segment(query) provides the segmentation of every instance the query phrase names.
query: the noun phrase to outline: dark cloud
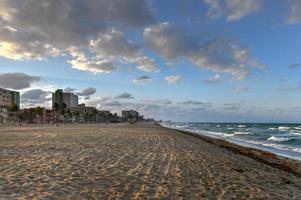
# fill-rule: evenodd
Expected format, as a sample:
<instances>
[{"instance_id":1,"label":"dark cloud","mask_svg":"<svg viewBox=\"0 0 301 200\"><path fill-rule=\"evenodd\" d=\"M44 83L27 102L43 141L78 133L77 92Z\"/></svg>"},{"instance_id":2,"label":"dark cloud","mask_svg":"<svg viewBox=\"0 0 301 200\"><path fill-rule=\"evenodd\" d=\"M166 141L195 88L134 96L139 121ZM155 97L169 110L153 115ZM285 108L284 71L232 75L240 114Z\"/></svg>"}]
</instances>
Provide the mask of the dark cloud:
<instances>
[{"instance_id":1,"label":"dark cloud","mask_svg":"<svg viewBox=\"0 0 301 200\"><path fill-rule=\"evenodd\" d=\"M198 101L186 100L188 101L180 102L177 104L188 105L193 105L198 106L211 107L212 105L212 103L208 102L204 102Z\"/></svg>"},{"instance_id":2,"label":"dark cloud","mask_svg":"<svg viewBox=\"0 0 301 200\"><path fill-rule=\"evenodd\" d=\"M137 84L144 84L148 83L152 81L152 78L148 76L140 76L142 77L135 78L131 81L134 83Z\"/></svg>"},{"instance_id":3,"label":"dark cloud","mask_svg":"<svg viewBox=\"0 0 301 200\"><path fill-rule=\"evenodd\" d=\"M301 68L301 63L296 63L298 64L294 64L287 66L292 69L298 68Z\"/></svg>"},{"instance_id":4,"label":"dark cloud","mask_svg":"<svg viewBox=\"0 0 301 200\"><path fill-rule=\"evenodd\" d=\"M82 96L88 96L92 95L96 93L96 88L90 87L86 88L82 91L81 95L82 93Z\"/></svg>"},{"instance_id":5,"label":"dark cloud","mask_svg":"<svg viewBox=\"0 0 301 200\"><path fill-rule=\"evenodd\" d=\"M285 0L288 4L288 10L286 18L286 22L289 24L296 24L301 22L301 1L299 0Z\"/></svg>"},{"instance_id":6,"label":"dark cloud","mask_svg":"<svg viewBox=\"0 0 301 200\"><path fill-rule=\"evenodd\" d=\"M0 87L1 87L18 90L23 89L30 87L31 83L35 82L40 80L40 77L35 76L31 76L23 73L2 73L4 74L0 74Z\"/></svg>"},{"instance_id":7,"label":"dark cloud","mask_svg":"<svg viewBox=\"0 0 301 200\"><path fill-rule=\"evenodd\" d=\"M115 98L120 99L133 99L134 98L131 94L127 93L123 93L121 94L116 96Z\"/></svg>"},{"instance_id":8,"label":"dark cloud","mask_svg":"<svg viewBox=\"0 0 301 200\"><path fill-rule=\"evenodd\" d=\"M42 89L32 89L34 90L30 90L22 94L20 98L22 103L22 106L25 107L29 107L44 106L51 101L51 96L50 98L51 92L40 90Z\"/></svg>"},{"instance_id":9,"label":"dark cloud","mask_svg":"<svg viewBox=\"0 0 301 200\"><path fill-rule=\"evenodd\" d=\"M173 60L183 58L189 61L199 68L209 70L218 73L224 73L232 75L236 80L242 80L249 76L253 68L258 69L263 69L265 66L254 59L250 55L249 49L238 41L230 39L214 39L200 43L201 39L196 38L186 32L186 30L182 28L166 22L145 28L144 33L144 37L147 43L153 50L169 60Z\"/></svg>"}]
</instances>

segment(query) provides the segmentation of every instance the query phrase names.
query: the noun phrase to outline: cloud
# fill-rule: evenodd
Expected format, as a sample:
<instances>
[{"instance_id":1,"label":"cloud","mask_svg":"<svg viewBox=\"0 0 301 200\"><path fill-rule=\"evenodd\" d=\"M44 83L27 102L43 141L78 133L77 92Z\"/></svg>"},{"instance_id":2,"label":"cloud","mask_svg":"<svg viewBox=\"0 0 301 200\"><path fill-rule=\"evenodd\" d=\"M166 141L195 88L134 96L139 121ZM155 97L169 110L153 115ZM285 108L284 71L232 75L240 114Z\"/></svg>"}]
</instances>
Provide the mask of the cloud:
<instances>
[{"instance_id":1,"label":"cloud","mask_svg":"<svg viewBox=\"0 0 301 200\"><path fill-rule=\"evenodd\" d=\"M185 29L181 28L167 22L148 27L144 30L144 36L146 41L150 48L167 59L172 60L183 58L189 61L199 68L212 71L216 73L224 73L229 74L237 80L242 80L248 77L253 69L263 69L265 66L253 58L251 56L248 48L237 40L229 39L215 39L207 41L201 43L196 39L185 31Z\"/></svg>"},{"instance_id":2,"label":"cloud","mask_svg":"<svg viewBox=\"0 0 301 200\"><path fill-rule=\"evenodd\" d=\"M202 106L207 107L211 107L212 105L212 103L208 102L207 103L199 101L198 101L186 100L188 101L180 102L177 104L187 105Z\"/></svg>"},{"instance_id":3,"label":"cloud","mask_svg":"<svg viewBox=\"0 0 301 200\"><path fill-rule=\"evenodd\" d=\"M207 6L208 4L209 10L208 8L207 16L212 19L216 19L221 17L222 15L222 6L220 0L203 0L203 1Z\"/></svg>"},{"instance_id":4,"label":"cloud","mask_svg":"<svg viewBox=\"0 0 301 200\"><path fill-rule=\"evenodd\" d=\"M72 93L76 91L76 89L74 88L68 87L64 89L64 92L68 93Z\"/></svg>"},{"instance_id":5,"label":"cloud","mask_svg":"<svg viewBox=\"0 0 301 200\"><path fill-rule=\"evenodd\" d=\"M218 74L215 75L203 81L204 83L209 84L214 84L218 83L222 81L221 76Z\"/></svg>"},{"instance_id":6,"label":"cloud","mask_svg":"<svg viewBox=\"0 0 301 200\"><path fill-rule=\"evenodd\" d=\"M159 72L159 70L156 63L154 59L147 57L143 56L145 57L139 57L133 58L129 60L127 60L137 65L137 69L145 72Z\"/></svg>"},{"instance_id":7,"label":"cloud","mask_svg":"<svg viewBox=\"0 0 301 200\"><path fill-rule=\"evenodd\" d=\"M80 94L80 96L90 96L96 93L96 88L90 87L84 89L83 90Z\"/></svg>"},{"instance_id":8,"label":"cloud","mask_svg":"<svg viewBox=\"0 0 301 200\"><path fill-rule=\"evenodd\" d=\"M1 87L18 90L23 89L30 87L31 83L35 82L40 80L40 77L36 76L32 76L22 73L4 73L0 74L0 87Z\"/></svg>"},{"instance_id":9,"label":"cloud","mask_svg":"<svg viewBox=\"0 0 301 200\"><path fill-rule=\"evenodd\" d=\"M241 19L249 15L256 13L262 6L262 4L263 0L203 0L203 1L209 8L207 14L208 17L212 19L217 19L221 17L225 17L227 21L236 21Z\"/></svg>"},{"instance_id":10,"label":"cloud","mask_svg":"<svg viewBox=\"0 0 301 200\"><path fill-rule=\"evenodd\" d=\"M249 92L250 90L250 88L246 87L238 87L240 86L234 88L235 92L241 93L245 92Z\"/></svg>"},{"instance_id":11,"label":"cloud","mask_svg":"<svg viewBox=\"0 0 301 200\"><path fill-rule=\"evenodd\" d=\"M39 89L35 89L27 91L26 92L22 94L20 98L22 103L22 106L25 107L30 107L45 106L45 104L49 103L51 99L50 94L51 96L51 92L46 91Z\"/></svg>"},{"instance_id":12,"label":"cloud","mask_svg":"<svg viewBox=\"0 0 301 200\"><path fill-rule=\"evenodd\" d=\"M292 69L299 68L301 68L301 63L297 63L295 64L289 65L288 67Z\"/></svg>"},{"instance_id":13,"label":"cloud","mask_svg":"<svg viewBox=\"0 0 301 200\"><path fill-rule=\"evenodd\" d=\"M293 24L300 23L301 21L301 1L299 0L285 0L288 4L288 13L286 17L286 20L288 24Z\"/></svg>"},{"instance_id":14,"label":"cloud","mask_svg":"<svg viewBox=\"0 0 301 200\"><path fill-rule=\"evenodd\" d=\"M234 21L239 20L247 16L256 12L260 9L262 2L262 0L226 0L226 4L227 20L230 21Z\"/></svg>"},{"instance_id":15,"label":"cloud","mask_svg":"<svg viewBox=\"0 0 301 200\"><path fill-rule=\"evenodd\" d=\"M97 39L93 40L90 41L90 45L93 52L97 55L108 57L124 57L131 58L135 57L139 55L141 50L140 47L139 47L135 45L131 42L126 40L122 32L121 32L114 29L110 31L105 33L103 33L98 35Z\"/></svg>"},{"instance_id":16,"label":"cloud","mask_svg":"<svg viewBox=\"0 0 301 200\"><path fill-rule=\"evenodd\" d=\"M76 58L76 59L68 61L72 66L72 68L83 71L86 71L94 73L106 73L108 74L113 72L117 70L117 66L112 62L108 60L90 60L86 59L84 60L80 60Z\"/></svg>"},{"instance_id":17,"label":"cloud","mask_svg":"<svg viewBox=\"0 0 301 200\"><path fill-rule=\"evenodd\" d=\"M131 94L124 92L126 93L123 93L119 95L118 95L114 98L121 99L133 99L134 98Z\"/></svg>"},{"instance_id":18,"label":"cloud","mask_svg":"<svg viewBox=\"0 0 301 200\"><path fill-rule=\"evenodd\" d=\"M142 77L134 78L132 81L133 83L141 85L139 84L146 84L152 81L152 78L148 76L140 76Z\"/></svg>"},{"instance_id":19,"label":"cloud","mask_svg":"<svg viewBox=\"0 0 301 200\"><path fill-rule=\"evenodd\" d=\"M240 105L239 104L231 103L225 103L224 105L224 109L227 110L239 110L240 109Z\"/></svg>"},{"instance_id":20,"label":"cloud","mask_svg":"<svg viewBox=\"0 0 301 200\"><path fill-rule=\"evenodd\" d=\"M154 22L154 14L152 9L148 0L119 0L101 1L93 0L89 1L71 0L63 1L41 0L2 0L0 3L0 17L1 21L0 36L0 56L12 59L19 60L34 59L39 60L46 59L50 57L67 56L72 56L72 59L68 61L74 69L96 73L110 73L117 70L116 60L111 60L120 56L131 57L136 56L141 50L141 48L128 41L120 30L125 30L129 28L143 27ZM80 56L72 53L69 49L77 46L82 52ZM143 55L141 52L139 56Z\"/></svg>"},{"instance_id":21,"label":"cloud","mask_svg":"<svg viewBox=\"0 0 301 200\"><path fill-rule=\"evenodd\" d=\"M188 54L193 51L197 50L198 47L192 36L188 35L184 30L177 26L175 26L167 22L165 22L160 24L152 26L145 28L144 33L144 37L148 45L154 50L165 57L169 59L175 59Z\"/></svg>"},{"instance_id":22,"label":"cloud","mask_svg":"<svg viewBox=\"0 0 301 200\"><path fill-rule=\"evenodd\" d=\"M166 80L168 84L176 84L182 81L182 77L178 75L173 75L165 77L165 81Z\"/></svg>"}]
</instances>

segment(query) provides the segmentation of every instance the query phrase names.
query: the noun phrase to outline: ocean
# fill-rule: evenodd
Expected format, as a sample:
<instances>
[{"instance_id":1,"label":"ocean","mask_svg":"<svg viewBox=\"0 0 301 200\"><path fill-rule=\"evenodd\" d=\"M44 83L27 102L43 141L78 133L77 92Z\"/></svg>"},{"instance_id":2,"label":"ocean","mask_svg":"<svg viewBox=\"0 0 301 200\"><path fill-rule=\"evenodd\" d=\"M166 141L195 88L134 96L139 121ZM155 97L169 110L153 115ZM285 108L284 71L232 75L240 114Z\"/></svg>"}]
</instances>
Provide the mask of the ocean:
<instances>
[{"instance_id":1,"label":"ocean","mask_svg":"<svg viewBox=\"0 0 301 200\"><path fill-rule=\"evenodd\" d=\"M224 139L228 141L242 146L251 147L262 150L274 153L279 155L297 160L301 160L301 124L279 124L257 123L208 123L186 122L162 122L161 125L170 128L188 131L216 138Z\"/></svg>"}]
</instances>

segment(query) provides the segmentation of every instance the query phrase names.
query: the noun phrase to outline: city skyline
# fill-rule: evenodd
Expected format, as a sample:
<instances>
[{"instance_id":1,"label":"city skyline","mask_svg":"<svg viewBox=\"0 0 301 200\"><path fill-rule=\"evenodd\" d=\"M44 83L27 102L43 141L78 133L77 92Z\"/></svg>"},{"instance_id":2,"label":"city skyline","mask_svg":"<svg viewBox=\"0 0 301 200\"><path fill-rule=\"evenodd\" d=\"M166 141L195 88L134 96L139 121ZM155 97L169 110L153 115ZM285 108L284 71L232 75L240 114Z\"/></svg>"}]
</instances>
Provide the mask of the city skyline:
<instances>
[{"instance_id":1,"label":"city skyline","mask_svg":"<svg viewBox=\"0 0 301 200\"><path fill-rule=\"evenodd\" d=\"M300 54L301 50L301 2L296 0L281 0L276 2L271 0L222 0L156 1L140 0L84 1L70 0L63 3L49 0L39 1L2 0L0 6L0 87L15 90L21 92L21 108L33 106L51 107L51 93L60 88L67 92L71 92L79 95L79 102L105 110L119 113L123 110L136 110L148 117L165 120L182 121L233 122L301 122L301 82L300 78L301 66Z\"/></svg>"}]
</instances>

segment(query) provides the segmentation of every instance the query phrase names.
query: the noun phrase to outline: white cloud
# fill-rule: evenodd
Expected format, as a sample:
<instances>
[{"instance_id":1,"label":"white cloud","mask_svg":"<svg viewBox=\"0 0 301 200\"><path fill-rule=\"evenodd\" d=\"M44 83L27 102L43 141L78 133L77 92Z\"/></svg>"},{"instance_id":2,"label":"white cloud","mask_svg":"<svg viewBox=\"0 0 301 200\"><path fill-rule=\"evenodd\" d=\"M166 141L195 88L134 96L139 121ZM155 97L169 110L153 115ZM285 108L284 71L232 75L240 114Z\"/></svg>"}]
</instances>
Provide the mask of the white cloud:
<instances>
[{"instance_id":1,"label":"white cloud","mask_svg":"<svg viewBox=\"0 0 301 200\"><path fill-rule=\"evenodd\" d=\"M36 82L40 80L40 77L35 76L31 76L23 73L2 73L4 74L0 74L0 87L1 87L18 90L28 88L34 82Z\"/></svg>"},{"instance_id":2,"label":"white cloud","mask_svg":"<svg viewBox=\"0 0 301 200\"><path fill-rule=\"evenodd\" d=\"M158 68L156 63L154 59L153 58L145 57L137 57L135 58L134 58L130 60L131 62L136 64L137 65L137 69L145 72L159 72L159 68Z\"/></svg>"},{"instance_id":3,"label":"white cloud","mask_svg":"<svg viewBox=\"0 0 301 200\"><path fill-rule=\"evenodd\" d=\"M226 4L227 20L230 21L234 21L239 20L247 16L256 12L260 9L262 2L262 0L226 0Z\"/></svg>"},{"instance_id":4,"label":"white cloud","mask_svg":"<svg viewBox=\"0 0 301 200\"><path fill-rule=\"evenodd\" d=\"M65 1L41 0L0 0L0 22L2 27L0 30L0 56L11 59L20 60L33 59L40 60L60 56L70 55L76 59L70 60L69 61L73 68L94 73L109 73L118 69L115 65L116 61L110 58L125 57L131 57L142 56L141 48L126 40L122 32L116 30L144 26L154 22L154 14L148 0L117 0L103 1L93 0L89 1L69 0ZM74 47L78 47L83 52L83 56L69 50Z\"/></svg>"},{"instance_id":5,"label":"white cloud","mask_svg":"<svg viewBox=\"0 0 301 200\"><path fill-rule=\"evenodd\" d=\"M141 85L142 84L146 84L152 81L152 78L148 76L140 76L142 77L135 78L131 81L135 84Z\"/></svg>"},{"instance_id":6,"label":"white cloud","mask_svg":"<svg viewBox=\"0 0 301 200\"><path fill-rule=\"evenodd\" d=\"M220 0L203 0L204 3L208 5L209 9L208 8L207 16L212 19L216 19L222 16L222 6Z\"/></svg>"},{"instance_id":7,"label":"white cloud","mask_svg":"<svg viewBox=\"0 0 301 200\"><path fill-rule=\"evenodd\" d=\"M262 6L263 0L203 0L204 3L209 6L207 14L209 18L214 19L215 19L219 18L223 16L225 17L227 21L236 21L241 19L249 15L256 13Z\"/></svg>"},{"instance_id":8,"label":"white cloud","mask_svg":"<svg viewBox=\"0 0 301 200\"><path fill-rule=\"evenodd\" d=\"M83 60L85 61L75 59L75 60L68 61L72 66L72 68L77 69L83 71L88 71L94 73L111 73L117 70L117 66L113 63L111 61L105 60Z\"/></svg>"},{"instance_id":9,"label":"white cloud","mask_svg":"<svg viewBox=\"0 0 301 200\"><path fill-rule=\"evenodd\" d=\"M218 83L222 81L221 76L218 74L215 75L203 81L204 83L209 84L214 84Z\"/></svg>"},{"instance_id":10,"label":"white cloud","mask_svg":"<svg viewBox=\"0 0 301 200\"><path fill-rule=\"evenodd\" d=\"M176 84L182 81L182 77L178 75L173 75L165 77L165 81L166 80L168 84Z\"/></svg>"}]
</instances>

